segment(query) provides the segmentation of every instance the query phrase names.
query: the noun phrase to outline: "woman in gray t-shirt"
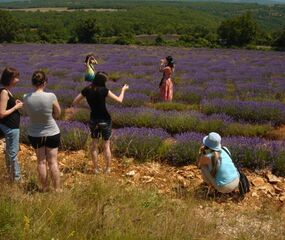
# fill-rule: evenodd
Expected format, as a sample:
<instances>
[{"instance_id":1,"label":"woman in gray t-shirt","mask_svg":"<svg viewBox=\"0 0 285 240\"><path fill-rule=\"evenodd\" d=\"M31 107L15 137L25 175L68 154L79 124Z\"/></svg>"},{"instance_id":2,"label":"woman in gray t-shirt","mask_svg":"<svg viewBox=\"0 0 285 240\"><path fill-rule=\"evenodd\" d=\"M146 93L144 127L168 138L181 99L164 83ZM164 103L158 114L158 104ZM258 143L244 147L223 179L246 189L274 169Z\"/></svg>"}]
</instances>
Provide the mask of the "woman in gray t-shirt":
<instances>
[{"instance_id":1,"label":"woman in gray t-shirt","mask_svg":"<svg viewBox=\"0 0 285 240\"><path fill-rule=\"evenodd\" d=\"M24 95L24 108L30 119L27 131L29 140L36 152L38 163L38 171L40 180L44 191L47 191L49 187L48 184L47 163L48 163L55 190L56 191L60 191L60 175L57 158L60 141L60 131L54 119L59 117L61 113L61 109L54 93L46 93L44 90L47 84L47 78L44 72L40 71L33 72L32 83L35 88L35 91Z\"/></svg>"}]
</instances>

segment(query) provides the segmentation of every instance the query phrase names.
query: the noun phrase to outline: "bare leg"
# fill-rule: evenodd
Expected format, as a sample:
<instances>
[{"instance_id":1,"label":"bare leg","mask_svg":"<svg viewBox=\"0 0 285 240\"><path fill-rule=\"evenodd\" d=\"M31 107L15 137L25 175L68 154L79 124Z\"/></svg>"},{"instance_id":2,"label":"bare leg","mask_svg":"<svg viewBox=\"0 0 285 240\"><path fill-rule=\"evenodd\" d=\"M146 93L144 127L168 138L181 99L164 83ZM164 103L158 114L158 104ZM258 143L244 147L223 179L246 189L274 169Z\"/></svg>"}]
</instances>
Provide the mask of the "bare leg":
<instances>
[{"instance_id":1,"label":"bare leg","mask_svg":"<svg viewBox=\"0 0 285 240\"><path fill-rule=\"evenodd\" d=\"M46 158L45 147L42 147L35 150L38 162L38 166L37 167L40 181L44 191L48 189L48 176L47 171Z\"/></svg>"},{"instance_id":2,"label":"bare leg","mask_svg":"<svg viewBox=\"0 0 285 240\"><path fill-rule=\"evenodd\" d=\"M60 191L60 173L57 158L58 152L58 148L46 148L46 153L47 159L49 166L49 168L51 172L51 176L52 178L55 191Z\"/></svg>"},{"instance_id":3,"label":"bare leg","mask_svg":"<svg viewBox=\"0 0 285 240\"><path fill-rule=\"evenodd\" d=\"M209 170L208 166L201 166L202 177L203 177L204 182L208 183L207 184L211 185L216 188L216 184L215 180L211 174Z\"/></svg>"},{"instance_id":4,"label":"bare leg","mask_svg":"<svg viewBox=\"0 0 285 240\"><path fill-rule=\"evenodd\" d=\"M94 165L95 171L95 173L98 173L99 172L98 159L98 140L94 138L92 142L92 146L91 150L92 160Z\"/></svg>"},{"instance_id":5,"label":"bare leg","mask_svg":"<svg viewBox=\"0 0 285 240\"><path fill-rule=\"evenodd\" d=\"M105 162L106 166L104 171L105 173L109 173L110 172L111 158L110 142L110 140L108 140L104 142L104 152Z\"/></svg>"}]
</instances>

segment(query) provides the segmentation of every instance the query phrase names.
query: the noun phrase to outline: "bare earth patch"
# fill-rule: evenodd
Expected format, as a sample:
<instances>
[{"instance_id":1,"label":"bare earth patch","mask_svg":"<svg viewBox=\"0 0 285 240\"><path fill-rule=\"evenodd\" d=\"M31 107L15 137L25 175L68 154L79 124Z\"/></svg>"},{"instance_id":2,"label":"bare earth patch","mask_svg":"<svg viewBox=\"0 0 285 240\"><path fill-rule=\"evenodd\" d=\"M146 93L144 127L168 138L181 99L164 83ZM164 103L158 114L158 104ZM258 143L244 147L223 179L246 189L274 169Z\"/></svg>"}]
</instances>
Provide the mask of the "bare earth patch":
<instances>
[{"instance_id":1,"label":"bare earth patch","mask_svg":"<svg viewBox=\"0 0 285 240\"><path fill-rule=\"evenodd\" d=\"M262 232L266 235L268 234L276 236L276 239L285 239L284 231L285 225L285 221L279 222L278 218L285 219L285 179L281 177L276 177L266 170L257 172L253 172L245 171L252 184L251 191L243 200L239 199L239 193L227 195L220 195L210 191L203 185L200 173L196 166L192 165L181 167L175 167L155 162L150 162L142 164L138 164L132 158L114 159L112 165L112 171L106 178L114 179L115 182L125 187L132 186L143 189L153 189L166 196L181 202L188 201L189 197L196 199L197 203L196 213L207 219L217 219L218 228L221 235L221 239L228 239L232 237L237 236L244 232L253 237ZM84 185L98 176L94 174L92 162L87 152L83 150L71 152L59 152L59 160L62 183L65 192L77 185ZM36 157L32 148L22 144L19 156L23 174L24 181L28 181L31 176L36 176ZM103 167L103 156L100 154L100 166ZM0 160L3 164L4 159Z\"/></svg>"}]
</instances>

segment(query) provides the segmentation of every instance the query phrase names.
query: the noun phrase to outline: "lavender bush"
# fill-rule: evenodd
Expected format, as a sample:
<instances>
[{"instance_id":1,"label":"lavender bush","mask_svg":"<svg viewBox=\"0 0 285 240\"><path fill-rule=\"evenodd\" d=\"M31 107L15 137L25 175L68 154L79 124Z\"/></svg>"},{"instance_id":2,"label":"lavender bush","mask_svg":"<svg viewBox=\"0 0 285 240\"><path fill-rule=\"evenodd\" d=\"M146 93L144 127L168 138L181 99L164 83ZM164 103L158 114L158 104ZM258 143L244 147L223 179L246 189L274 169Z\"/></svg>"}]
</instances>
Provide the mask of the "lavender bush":
<instances>
[{"instance_id":1,"label":"lavender bush","mask_svg":"<svg viewBox=\"0 0 285 240\"><path fill-rule=\"evenodd\" d=\"M115 131L114 138L114 149L115 153L119 156L135 157L137 160L142 161L160 159L161 157L159 153L162 146L164 140L170 137L164 130L160 129L136 128L124 128Z\"/></svg>"},{"instance_id":2,"label":"lavender bush","mask_svg":"<svg viewBox=\"0 0 285 240\"><path fill-rule=\"evenodd\" d=\"M60 129L61 133L61 143L60 148L66 150L78 150L83 149L86 147L86 143L89 135L89 131L88 127L84 124L80 122L72 121L73 122L65 121L57 121L57 123ZM21 132L20 141L23 143L29 144L27 132L27 128L29 123L29 118L27 117L22 117L21 120L21 125L20 134Z\"/></svg>"}]
</instances>

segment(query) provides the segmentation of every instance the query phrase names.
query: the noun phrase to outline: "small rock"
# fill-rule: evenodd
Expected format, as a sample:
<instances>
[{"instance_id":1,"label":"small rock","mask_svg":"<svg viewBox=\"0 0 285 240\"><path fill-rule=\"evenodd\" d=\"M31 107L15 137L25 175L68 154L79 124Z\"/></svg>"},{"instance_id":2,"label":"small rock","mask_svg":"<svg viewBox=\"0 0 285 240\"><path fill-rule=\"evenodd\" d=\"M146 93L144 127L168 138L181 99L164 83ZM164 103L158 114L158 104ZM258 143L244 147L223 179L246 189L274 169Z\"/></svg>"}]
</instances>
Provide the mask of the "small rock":
<instances>
[{"instance_id":1,"label":"small rock","mask_svg":"<svg viewBox=\"0 0 285 240\"><path fill-rule=\"evenodd\" d=\"M136 174L137 173L133 170L125 174L126 176L131 177L135 176Z\"/></svg>"},{"instance_id":2,"label":"small rock","mask_svg":"<svg viewBox=\"0 0 285 240\"><path fill-rule=\"evenodd\" d=\"M276 176L270 173L267 173L266 176L269 182L273 184L280 182L282 181Z\"/></svg>"},{"instance_id":3,"label":"small rock","mask_svg":"<svg viewBox=\"0 0 285 240\"><path fill-rule=\"evenodd\" d=\"M258 197L260 196L256 193L258 192L252 192L251 196L254 197Z\"/></svg>"},{"instance_id":4,"label":"small rock","mask_svg":"<svg viewBox=\"0 0 285 240\"><path fill-rule=\"evenodd\" d=\"M276 185L272 186L274 187L276 193L280 193L283 192L283 189L280 188Z\"/></svg>"},{"instance_id":5,"label":"small rock","mask_svg":"<svg viewBox=\"0 0 285 240\"><path fill-rule=\"evenodd\" d=\"M281 195L279 198L280 201L285 202L285 195Z\"/></svg>"},{"instance_id":6,"label":"small rock","mask_svg":"<svg viewBox=\"0 0 285 240\"><path fill-rule=\"evenodd\" d=\"M126 164L130 164L134 162L134 158L123 158L124 163Z\"/></svg>"},{"instance_id":7,"label":"small rock","mask_svg":"<svg viewBox=\"0 0 285 240\"><path fill-rule=\"evenodd\" d=\"M153 181L154 179L154 177L148 176L143 176L142 179L143 179L143 183L149 183Z\"/></svg>"},{"instance_id":8,"label":"small rock","mask_svg":"<svg viewBox=\"0 0 285 240\"><path fill-rule=\"evenodd\" d=\"M276 186L284 191L285 191L285 183L281 182L278 182L276 185Z\"/></svg>"},{"instance_id":9,"label":"small rock","mask_svg":"<svg viewBox=\"0 0 285 240\"><path fill-rule=\"evenodd\" d=\"M252 184L257 187L260 186L264 185L265 183L264 179L260 177L254 177L256 178L252 179Z\"/></svg>"}]
</instances>

